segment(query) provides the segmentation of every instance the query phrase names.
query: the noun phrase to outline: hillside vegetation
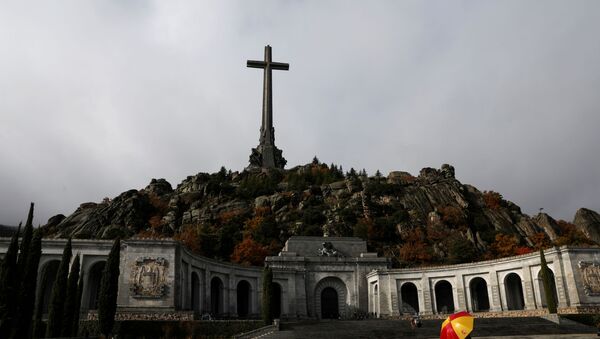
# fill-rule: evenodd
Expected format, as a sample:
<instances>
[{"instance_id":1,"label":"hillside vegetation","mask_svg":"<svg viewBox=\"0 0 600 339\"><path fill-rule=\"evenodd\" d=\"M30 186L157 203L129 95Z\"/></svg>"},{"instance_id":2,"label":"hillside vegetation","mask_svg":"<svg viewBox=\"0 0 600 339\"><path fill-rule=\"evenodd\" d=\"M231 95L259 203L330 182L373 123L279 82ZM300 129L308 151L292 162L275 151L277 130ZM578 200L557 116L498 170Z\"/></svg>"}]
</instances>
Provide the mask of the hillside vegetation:
<instances>
[{"instance_id":1,"label":"hillside vegetation","mask_svg":"<svg viewBox=\"0 0 600 339\"><path fill-rule=\"evenodd\" d=\"M276 255L291 235L330 236L356 236L367 240L369 249L390 258L395 267L461 263L528 253L540 248L558 245L596 246L600 239L600 216L595 211L580 209L575 218L577 225L561 220L557 221L542 212L534 217L523 214L518 206L506 200L497 192L480 190L456 180L453 166L444 165L439 169L423 168L417 177L405 172L392 172L386 177L378 172L371 176L351 169L345 173L340 166L322 164L315 158L312 163L286 170L232 172L222 168L217 174L199 173L184 180L174 189L165 179L155 179L144 189L127 191L112 199L105 198L101 203L83 203L71 216L56 215L43 227L46 236L61 237L111 239L116 237L175 238L200 255L250 265L261 265L266 255Z\"/></svg>"}]
</instances>

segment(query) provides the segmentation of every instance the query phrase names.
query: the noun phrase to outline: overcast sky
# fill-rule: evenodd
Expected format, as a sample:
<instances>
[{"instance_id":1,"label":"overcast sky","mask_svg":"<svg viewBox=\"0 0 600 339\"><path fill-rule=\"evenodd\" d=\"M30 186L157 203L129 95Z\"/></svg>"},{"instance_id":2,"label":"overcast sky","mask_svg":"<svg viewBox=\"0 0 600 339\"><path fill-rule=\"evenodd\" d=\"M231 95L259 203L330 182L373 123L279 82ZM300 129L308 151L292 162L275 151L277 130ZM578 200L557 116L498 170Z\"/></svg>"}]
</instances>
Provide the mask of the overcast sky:
<instances>
[{"instance_id":1,"label":"overcast sky","mask_svg":"<svg viewBox=\"0 0 600 339\"><path fill-rule=\"evenodd\" d=\"M316 154L323 162L341 164L345 170L365 168L368 172L402 170L417 174L420 168L454 164L458 179L484 190L494 190L521 206L525 213L535 214L541 206L554 217L571 220L579 206L600 210L600 1L286 1L77 1L1 2L0 12L0 223L13 225L26 218L29 201L36 202L36 224L44 224L51 215L72 213L81 203L111 198L128 189L145 187L152 178L166 178L174 187L190 174L217 171L221 165L237 171L246 167L251 148L258 144L261 107L262 71L245 67L246 59L262 59L265 44L273 46L273 61L290 62L290 70L273 72L275 139L288 161L288 168L311 161Z\"/></svg>"}]
</instances>

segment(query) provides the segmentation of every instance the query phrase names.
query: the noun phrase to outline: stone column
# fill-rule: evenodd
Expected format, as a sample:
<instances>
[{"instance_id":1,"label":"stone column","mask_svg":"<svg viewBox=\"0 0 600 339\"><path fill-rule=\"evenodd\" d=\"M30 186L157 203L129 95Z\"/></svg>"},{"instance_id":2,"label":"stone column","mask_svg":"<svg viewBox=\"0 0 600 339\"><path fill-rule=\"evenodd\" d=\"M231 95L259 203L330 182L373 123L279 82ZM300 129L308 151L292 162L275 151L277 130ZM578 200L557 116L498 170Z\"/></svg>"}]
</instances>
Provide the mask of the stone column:
<instances>
[{"instance_id":1,"label":"stone column","mask_svg":"<svg viewBox=\"0 0 600 339\"><path fill-rule=\"evenodd\" d=\"M203 301L203 307L205 311L210 313L212 311L211 308L211 292L210 288L211 288L210 284L211 274L210 270L208 268L205 270L204 279L204 293L205 297Z\"/></svg>"},{"instance_id":2,"label":"stone column","mask_svg":"<svg viewBox=\"0 0 600 339\"><path fill-rule=\"evenodd\" d=\"M424 275L421 279L421 285L419 289L419 308L421 314L433 314L432 295L430 283L428 277Z\"/></svg>"},{"instance_id":3,"label":"stone column","mask_svg":"<svg viewBox=\"0 0 600 339\"><path fill-rule=\"evenodd\" d=\"M399 295L397 280L390 275L388 275L390 281L389 282L390 291L389 292L389 302L392 316L399 316L400 314L398 293Z\"/></svg>"},{"instance_id":4,"label":"stone column","mask_svg":"<svg viewBox=\"0 0 600 339\"><path fill-rule=\"evenodd\" d=\"M569 307L568 295L565 283L564 265L563 258L561 251L559 250L552 258L552 269L554 273L555 277L555 282L558 299L557 302L557 307L560 308Z\"/></svg>"},{"instance_id":5,"label":"stone column","mask_svg":"<svg viewBox=\"0 0 600 339\"><path fill-rule=\"evenodd\" d=\"M524 303L525 301L524 309L529 310L536 309L535 301L534 297L533 288L533 283L531 275L530 266L523 266L523 279L522 283L524 288Z\"/></svg>"},{"instance_id":6,"label":"stone column","mask_svg":"<svg viewBox=\"0 0 600 339\"><path fill-rule=\"evenodd\" d=\"M226 280L227 280L224 284L224 306L225 304L224 311L230 316L237 316L237 290L235 284L235 276L231 270L226 276Z\"/></svg>"},{"instance_id":7,"label":"stone column","mask_svg":"<svg viewBox=\"0 0 600 339\"><path fill-rule=\"evenodd\" d=\"M488 295L490 303L490 311L497 312L502 311L502 306L500 298L500 287L498 282L497 273L496 271L490 271L490 280L488 288Z\"/></svg>"},{"instance_id":8,"label":"stone column","mask_svg":"<svg viewBox=\"0 0 600 339\"><path fill-rule=\"evenodd\" d=\"M467 303L465 295L465 288L462 275L459 275L455 276L456 285L454 289L456 290L456 302L455 309L458 310L466 310L467 308Z\"/></svg>"},{"instance_id":9,"label":"stone column","mask_svg":"<svg viewBox=\"0 0 600 339\"><path fill-rule=\"evenodd\" d=\"M574 264L576 269L578 269L576 261L576 258L572 257L572 254L565 250L565 251L561 253L561 272L563 275L563 279L566 303L569 307L577 306L581 306L581 300L578 293L578 287L576 283L575 277L575 273L573 267Z\"/></svg>"},{"instance_id":10,"label":"stone column","mask_svg":"<svg viewBox=\"0 0 600 339\"><path fill-rule=\"evenodd\" d=\"M379 316L384 315L388 315L391 313L391 309L389 307L389 293L388 293L390 289L389 284L389 275L386 277L379 274L378 277L378 283L379 285L377 298L376 300L378 304L376 307L376 311Z\"/></svg>"}]
</instances>

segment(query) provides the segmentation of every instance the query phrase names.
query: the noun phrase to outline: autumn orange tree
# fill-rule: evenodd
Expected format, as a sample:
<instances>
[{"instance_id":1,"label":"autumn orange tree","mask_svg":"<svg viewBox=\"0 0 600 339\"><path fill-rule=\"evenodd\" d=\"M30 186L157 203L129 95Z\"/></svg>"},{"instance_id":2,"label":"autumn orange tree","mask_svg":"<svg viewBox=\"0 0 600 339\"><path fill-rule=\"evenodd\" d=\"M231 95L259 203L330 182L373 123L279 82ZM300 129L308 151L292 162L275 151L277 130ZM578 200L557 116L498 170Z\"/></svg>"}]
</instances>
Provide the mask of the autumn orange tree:
<instances>
[{"instance_id":1,"label":"autumn orange tree","mask_svg":"<svg viewBox=\"0 0 600 339\"><path fill-rule=\"evenodd\" d=\"M247 265L262 266L264 262L265 257L269 255L269 251L267 247L262 245L255 241L253 239L251 236L246 236L243 241L237 244L234 249L233 253L230 258L233 262L238 263L243 265Z\"/></svg>"},{"instance_id":2,"label":"autumn orange tree","mask_svg":"<svg viewBox=\"0 0 600 339\"><path fill-rule=\"evenodd\" d=\"M491 191L484 191L483 194L483 199L486 206L491 209L496 210L500 208L502 204L503 198L501 194L497 192Z\"/></svg>"},{"instance_id":3,"label":"autumn orange tree","mask_svg":"<svg viewBox=\"0 0 600 339\"><path fill-rule=\"evenodd\" d=\"M495 235L495 240L490 247L491 253L494 258L500 258L512 256L517 254L517 250L519 246L519 241L516 235L499 233Z\"/></svg>"},{"instance_id":4,"label":"autumn orange tree","mask_svg":"<svg viewBox=\"0 0 600 339\"><path fill-rule=\"evenodd\" d=\"M404 242L399 249L399 260L401 264L408 266L412 266L416 264L422 264L430 262L432 258L429 247L425 241L425 235L423 231L420 227L414 229L407 232L403 237Z\"/></svg>"},{"instance_id":5,"label":"autumn orange tree","mask_svg":"<svg viewBox=\"0 0 600 339\"><path fill-rule=\"evenodd\" d=\"M574 224L567 222L563 220L558 220L557 224L560 230L560 234L554 243L557 246L567 245L580 246L591 246L596 244L586 237Z\"/></svg>"}]
</instances>

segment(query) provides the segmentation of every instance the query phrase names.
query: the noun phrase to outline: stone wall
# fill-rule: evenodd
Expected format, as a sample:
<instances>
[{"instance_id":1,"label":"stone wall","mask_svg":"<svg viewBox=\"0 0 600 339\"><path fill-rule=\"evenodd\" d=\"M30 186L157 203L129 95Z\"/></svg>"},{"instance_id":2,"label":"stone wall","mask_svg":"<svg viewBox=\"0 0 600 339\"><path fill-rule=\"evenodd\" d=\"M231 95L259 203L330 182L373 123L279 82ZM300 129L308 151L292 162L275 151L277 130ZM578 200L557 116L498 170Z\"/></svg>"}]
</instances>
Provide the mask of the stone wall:
<instances>
[{"instance_id":1,"label":"stone wall","mask_svg":"<svg viewBox=\"0 0 600 339\"><path fill-rule=\"evenodd\" d=\"M494 312L519 310L530 311L545 310L545 295L540 275L540 260L538 252L519 256L475 263L423 268L387 270L369 273L367 277L369 284L369 311L384 316L396 316L406 313L412 313L416 308L422 314L437 314L452 310L447 301L451 299L455 311L464 310L475 312L488 310ZM571 248L566 247L554 248L545 251L546 260L555 278L556 293L559 308L565 310L572 307L600 306L600 269L596 265L600 265L600 248ZM418 300L418 305L410 305L411 300ZM440 286L450 286L449 290Z\"/></svg>"}]
</instances>

